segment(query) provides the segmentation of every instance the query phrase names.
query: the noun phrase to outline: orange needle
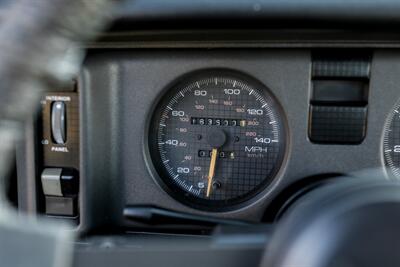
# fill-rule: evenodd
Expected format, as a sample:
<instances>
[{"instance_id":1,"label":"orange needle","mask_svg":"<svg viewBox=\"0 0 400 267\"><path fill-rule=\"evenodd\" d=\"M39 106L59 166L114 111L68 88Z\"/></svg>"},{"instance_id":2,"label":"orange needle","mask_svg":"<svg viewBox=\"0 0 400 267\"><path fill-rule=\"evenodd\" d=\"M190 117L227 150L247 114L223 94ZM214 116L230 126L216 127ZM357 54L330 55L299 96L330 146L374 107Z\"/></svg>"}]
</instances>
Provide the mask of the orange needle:
<instances>
[{"instance_id":1,"label":"orange needle","mask_svg":"<svg viewBox=\"0 0 400 267\"><path fill-rule=\"evenodd\" d=\"M210 195L212 183L213 177L214 177L216 164L217 156L218 149L217 148L213 148L211 154L211 159L209 171L208 176L208 181L207 192L206 196L209 197Z\"/></svg>"}]
</instances>

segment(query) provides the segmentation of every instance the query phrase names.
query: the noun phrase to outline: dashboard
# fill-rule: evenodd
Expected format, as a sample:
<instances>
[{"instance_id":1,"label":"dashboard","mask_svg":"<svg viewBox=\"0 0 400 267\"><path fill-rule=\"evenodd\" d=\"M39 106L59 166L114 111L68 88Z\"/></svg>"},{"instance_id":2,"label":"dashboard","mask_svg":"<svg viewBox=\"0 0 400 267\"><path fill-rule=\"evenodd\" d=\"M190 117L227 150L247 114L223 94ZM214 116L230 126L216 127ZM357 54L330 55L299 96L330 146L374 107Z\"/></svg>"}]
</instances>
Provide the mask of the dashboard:
<instances>
[{"instance_id":1,"label":"dashboard","mask_svg":"<svg viewBox=\"0 0 400 267\"><path fill-rule=\"evenodd\" d=\"M364 233L363 223L352 224L353 212L335 214L341 208L347 209L362 198L367 203L399 201L397 185L400 181L400 36L397 30L400 23L400 4L396 1L342 0L238 1L123 0L114 12L108 11L113 23L95 39L79 48L84 55L81 67L66 84L51 83L52 88L37 101L38 113L30 115L24 126L24 138L17 143L8 194L9 202L19 211L69 225L70 233L76 234L74 266L126 266L134 263L147 266L179 266L188 262L195 266L244 266L258 266L263 258L282 243L282 249L272 255L286 260L292 244L314 220L326 215L349 221L348 226L358 225L341 248L364 248L364 244L379 244L368 240L349 246L360 237L376 238ZM385 219L398 214L386 207L360 214L368 216L368 233L389 231L375 231L375 220L384 218L383 229L391 221L397 234L397 220ZM317 235L316 241L337 244L336 221L332 219L326 231L336 236L333 241ZM0 21L10 6L12 1L1 1L0 6ZM319 200L307 206L312 197ZM284 223L295 216L292 224Z\"/></svg>"},{"instance_id":2,"label":"dashboard","mask_svg":"<svg viewBox=\"0 0 400 267\"><path fill-rule=\"evenodd\" d=\"M84 150L80 173L82 194L87 198L103 197L106 190L108 207L147 205L177 211L256 222L264 220L266 215L276 209L274 201L288 188L309 178L311 183L339 175L347 175L362 170L375 168L383 177L393 178L392 171L386 172L386 165L396 168L398 160L395 146L396 140L391 133L396 130L396 104L400 96L396 84L399 70L396 52L378 49L362 51L344 50L277 49L188 49L151 50L119 50L90 51L78 82L82 125L81 145ZM81 211L84 215L88 208L82 201ZM214 162L214 175L209 173ZM83 216L80 223L86 222Z\"/></svg>"}]
</instances>

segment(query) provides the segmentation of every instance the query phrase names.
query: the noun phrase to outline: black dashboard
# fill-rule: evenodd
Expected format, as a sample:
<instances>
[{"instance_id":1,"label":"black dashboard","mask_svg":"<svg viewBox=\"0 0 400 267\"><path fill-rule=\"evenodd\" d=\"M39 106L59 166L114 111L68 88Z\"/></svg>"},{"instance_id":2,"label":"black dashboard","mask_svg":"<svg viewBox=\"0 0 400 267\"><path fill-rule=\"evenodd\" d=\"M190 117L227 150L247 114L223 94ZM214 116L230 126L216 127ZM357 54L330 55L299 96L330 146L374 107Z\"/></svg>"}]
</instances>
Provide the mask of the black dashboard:
<instances>
[{"instance_id":1,"label":"black dashboard","mask_svg":"<svg viewBox=\"0 0 400 267\"><path fill-rule=\"evenodd\" d=\"M100 51L91 53L86 62L80 87L85 88L85 95L81 97L83 119L86 123L83 131L82 146L91 148L86 157L99 159L101 165L96 159L97 168L89 166L91 170L89 177L81 172L82 179L92 181L92 188L87 188L89 196L96 195L96 181L101 180L114 185L107 190L114 190L113 196L126 196L123 200L125 205L156 205L164 208L194 213L209 214L213 216L259 221L268 207L284 188L304 178L322 175L348 174L362 170L376 168L386 177L384 160L383 139L385 122L392 112L399 97L395 81L398 74L395 51L386 51L377 49L368 51L370 68L367 79L367 98L363 94L361 100L331 99L327 102L313 102L312 50L306 49L261 49L245 50L241 49L185 50L158 50ZM158 179L153 162L148 150L149 137L156 128L148 126L160 100L176 81L195 71L210 70L233 70L251 76L267 87L281 107L282 125L288 133L282 133L285 146L282 151L284 156L274 177L273 190L268 186L244 205L227 211L217 212L208 212L185 205L168 194ZM313 127L323 127L331 123L331 128L316 129L328 136L328 140L321 142L310 140L311 116L319 116L310 108L315 106L332 108L337 107L337 112L327 110L326 120ZM365 111L358 117L357 113L348 112L347 107L357 110ZM350 76L338 79L354 81L358 78ZM355 133L357 140L353 141L346 132ZM362 126L359 133L353 126L359 122ZM335 86L327 88L331 94L335 94ZM105 172L115 166L113 175ZM327 54L331 56L332 50L326 50ZM335 130L340 139L335 139ZM333 135L333 140L329 139L329 135ZM345 50L338 53L349 53ZM103 146L95 146L101 142Z\"/></svg>"},{"instance_id":2,"label":"black dashboard","mask_svg":"<svg viewBox=\"0 0 400 267\"><path fill-rule=\"evenodd\" d=\"M41 165L36 172L40 175L44 170L55 168L79 177L79 189L73 186L72 195L79 195L78 199L70 202L65 215L73 215L82 231L97 215L100 225L115 222L125 224L114 209L139 205L155 206L170 210L257 222L266 219L273 220L279 205L274 201L296 184L308 179L307 185L331 177L374 168L388 178L384 163L391 160L392 170L397 161L383 151L383 138L386 152L396 145L392 142L389 146L384 136L385 125L399 97L396 86L397 75L396 50L383 48L396 46L393 33L381 43L386 31L369 30L371 38L365 40L364 29L357 27L367 13L352 17L354 28L340 29L319 29L321 25L313 29L304 28L309 21L318 21L322 16L328 24L340 18L334 11L344 6L332 3L331 9L321 5L286 3L287 9L266 0L259 3L235 2L230 4L227 10L222 10L226 3L207 2L203 5L176 1L167 5L156 2L128 2L117 13L116 24L95 43L89 44L89 50L81 74L64 92L46 95L43 101L43 115L39 126L41 130L34 141L39 143L37 156ZM227 140L218 153L217 177L212 185L207 183L213 146L206 141L210 133L202 128L222 133ZM57 103L65 103L66 120L63 131L68 141L57 142L54 132L62 125L54 126L54 114L51 108ZM198 99L180 101L176 95L186 91L183 84L190 82L197 89ZM217 28L207 29L209 23L240 20L244 22L240 28L219 23ZM38 201L39 209L46 213L46 201L54 196L45 194ZM376 27L386 22L386 17L378 16L385 6L375 10ZM216 83L205 84L200 87L198 81L214 78ZM289 27L296 19L305 23L303 27ZM250 95L255 89L254 102L244 99L241 95ZM217 94L217 77L222 84L223 95ZM181 116L188 120L177 126L174 116L182 121ZM47 203L50 208L49 214L58 214L58 210L50 211L55 205ZM304 14L304 8L310 7L317 11ZM205 106L198 103L201 98L209 101ZM207 18L204 25L196 25L203 17ZM216 188L214 198L209 196L212 187ZM280 20L286 13L291 14L290 19ZM243 85L234 91L236 81ZM177 108L172 107L170 100L177 103ZM188 24L179 27L185 18ZM242 179L254 174L254 179ZM163 134L160 124L167 128ZM219 95L213 104L214 93ZM181 132L173 133L173 126ZM94 206L103 206L100 212ZM162 147L155 144L168 142ZM221 152L226 158L221 162ZM189 159L190 163L179 164ZM206 13L210 7L214 12ZM167 119L160 117L163 112Z\"/></svg>"},{"instance_id":3,"label":"black dashboard","mask_svg":"<svg viewBox=\"0 0 400 267\"><path fill-rule=\"evenodd\" d=\"M25 141L17 146L16 183L10 189L10 200L21 210L69 222L74 232L86 238L94 234L118 234L126 245L126 236L147 233L160 233L210 236L217 223L239 226L274 224L295 200L308 191L335 180L373 176L392 181L400 178L400 52L400 34L396 29L400 22L400 3L396 1L148 1L125 1L114 14L114 23L93 42L86 44L87 53L80 72L67 87L46 93L42 98L39 118L32 118L27 128ZM100 261L83 258L87 250L95 256L98 251L87 249L85 238L77 255L77 266ZM266 241L257 241L255 258L261 257L261 247ZM209 250L209 244L201 243L199 250ZM169 246L160 241L160 251Z\"/></svg>"}]
</instances>

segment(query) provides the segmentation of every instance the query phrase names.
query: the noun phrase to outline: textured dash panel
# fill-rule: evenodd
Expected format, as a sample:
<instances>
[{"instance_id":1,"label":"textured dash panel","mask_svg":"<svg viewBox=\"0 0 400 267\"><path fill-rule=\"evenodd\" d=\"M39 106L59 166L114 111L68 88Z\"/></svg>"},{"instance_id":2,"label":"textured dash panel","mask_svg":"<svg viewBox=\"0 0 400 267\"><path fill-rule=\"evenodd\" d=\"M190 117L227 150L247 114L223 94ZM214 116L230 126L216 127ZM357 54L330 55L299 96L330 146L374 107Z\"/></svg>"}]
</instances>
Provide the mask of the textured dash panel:
<instances>
[{"instance_id":1,"label":"textured dash panel","mask_svg":"<svg viewBox=\"0 0 400 267\"><path fill-rule=\"evenodd\" d=\"M365 136L366 130L367 107L357 107L335 106L318 106L312 105L310 109L309 137L311 141L317 143L340 144L357 144L362 142Z\"/></svg>"},{"instance_id":2,"label":"textured dash panel","mask_svg":"<svg viewBox=\"0 0 400 267\"><path fill-rule=\"evenodd\" d=\"M328 78L337 77L346 78L344 77L359 78L369 78L370 72L370 60L358 59L360 60L314 60L313 65L312 71L312 75L314 78L319 77L326 77Z\"/></svg>"}]
</instances>

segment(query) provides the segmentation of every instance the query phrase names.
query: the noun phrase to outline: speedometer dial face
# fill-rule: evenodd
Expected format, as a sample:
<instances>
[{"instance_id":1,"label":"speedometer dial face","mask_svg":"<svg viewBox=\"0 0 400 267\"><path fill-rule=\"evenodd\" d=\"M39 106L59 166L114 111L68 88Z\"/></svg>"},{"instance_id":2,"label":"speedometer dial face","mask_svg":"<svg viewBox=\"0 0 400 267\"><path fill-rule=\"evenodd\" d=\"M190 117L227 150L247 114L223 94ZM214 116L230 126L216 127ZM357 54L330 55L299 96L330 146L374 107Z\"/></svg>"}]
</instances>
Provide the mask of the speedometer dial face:
<instances>
[{"instance_id":1,"label":"speedometer dial face","mask_svg":"<svg viewBox=\"0 0 400 267\"><path fill-rule=\"evenodd\" d=\"M396 178L400 178L400 102L398 101L394 108L389 115L384 128L383 153L384 153L385 165L389 168L391 172Z\"/></svg>"},{"instance_id":2,"label":"speedometer dial face","mask_svg":"<svg viewBox=\"0 0 400 267\"><path fill-rule=\"evenodd\" d=\"M285 132L279 106L266 87L252 78L236 72L217 70L193 73L171 88L156 107L150 127L149 149L152 160L163 185L172 196L188 205L209 210L222 210L233 207L248 200L267 187L275 177L281 165L285 149Z\"/></svg>"}]
</instances>

